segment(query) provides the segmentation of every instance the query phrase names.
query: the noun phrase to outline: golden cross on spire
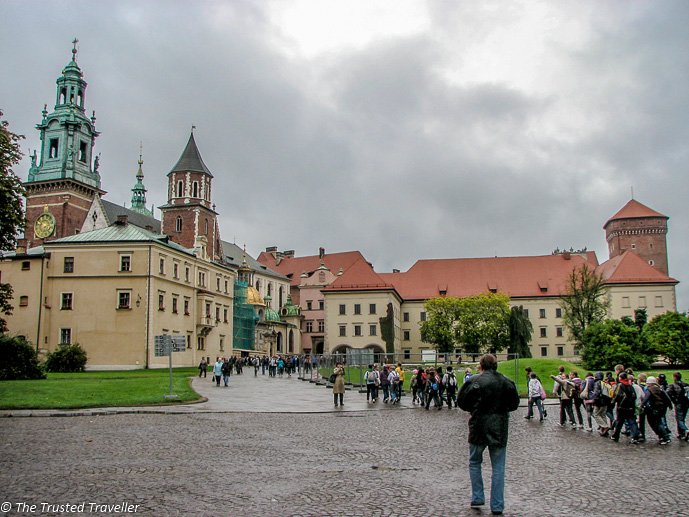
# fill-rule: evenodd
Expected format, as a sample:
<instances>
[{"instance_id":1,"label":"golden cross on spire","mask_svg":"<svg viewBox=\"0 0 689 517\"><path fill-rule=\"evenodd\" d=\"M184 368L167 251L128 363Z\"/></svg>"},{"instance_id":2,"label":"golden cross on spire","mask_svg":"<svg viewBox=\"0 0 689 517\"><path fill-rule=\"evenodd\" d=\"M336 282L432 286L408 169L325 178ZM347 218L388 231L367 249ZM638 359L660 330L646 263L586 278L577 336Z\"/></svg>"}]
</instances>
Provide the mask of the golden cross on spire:
<instances>
[{"instance_id":1,"label":"golden cross on spire","mask_svg":"<svg viewBox=\"0 0 689 517\"><path fill-rule=\"evenodd\" d=\"M79 40L75 37L76 38L72 41L74 48L73 46L72 52L73 56L72 60L75 61L76 61L77 52L78 52L76 47Z\"/></svg>"}]
</instances>

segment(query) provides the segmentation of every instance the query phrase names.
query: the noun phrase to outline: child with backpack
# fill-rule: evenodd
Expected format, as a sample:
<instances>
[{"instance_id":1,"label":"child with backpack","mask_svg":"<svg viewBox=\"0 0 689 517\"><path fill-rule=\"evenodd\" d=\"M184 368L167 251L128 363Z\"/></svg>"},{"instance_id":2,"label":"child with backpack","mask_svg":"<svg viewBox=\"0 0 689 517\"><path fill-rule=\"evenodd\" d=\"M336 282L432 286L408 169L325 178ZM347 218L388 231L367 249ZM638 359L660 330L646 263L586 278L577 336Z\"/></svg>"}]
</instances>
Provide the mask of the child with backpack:
<instances>
[{"instance_id":1,"label":"child with backpack","mask_svg":"<svg viewBox=\"0 0 689 517\"><path fill-rule=\"evenodd\" d=\"M685 422L687 416L687 412L689 408L689 384L682 381L682 376L681 372L673 372L674 383L670 385L666 391L675 406L675 416L679 440L689 441L689 431Z\"/></svg>"},{"instance_id":2,"label":"child with backpack","mask_svg":"<svg viewBox=\"0 0 689 517\"><path fill-rule=\"evenodd\" d=\"M431 400L433 400L436 408L441 411L442 407L442 403L440 399L439 393L441 380L433 368L429 368L427 373L426 386L426 400L425 409L429 410Z\"/></svg>"},{"instance_id":3,"label":"child with backpack","mask_svg":"<svg viewBox=\"0 0 689 517\"><path fill-rule=\"evenodd\" d=\"M447 401L448 409L451 409L453 402L456 408L457 406L456 397L457 383L457 379L452 366L447 366L446 372L442 379L442 383L445 388Z\"/></svg>"}]
</instances>

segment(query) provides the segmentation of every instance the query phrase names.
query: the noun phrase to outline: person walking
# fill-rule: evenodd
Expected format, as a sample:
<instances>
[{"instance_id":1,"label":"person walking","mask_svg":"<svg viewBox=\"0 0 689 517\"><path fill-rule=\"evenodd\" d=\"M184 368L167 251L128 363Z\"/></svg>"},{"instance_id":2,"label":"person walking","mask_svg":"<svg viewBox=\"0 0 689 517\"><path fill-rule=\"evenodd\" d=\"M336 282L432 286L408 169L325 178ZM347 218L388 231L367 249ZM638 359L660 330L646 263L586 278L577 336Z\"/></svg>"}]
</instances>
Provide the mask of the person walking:
<instances>
[{"instance_id":1,"label":"person walking","mask_svg":"<svg viewBox=\"0 0 689 517\"><path fill-rule=\"evenodd\" d=\"M533 405L536 404L540 415L540 421L543 422L544 418L544 412L542 403L545 396L545 391L536 373L531 371L530 375L531 377L528 384L528 406L527 415L523 418L529 419L533 419Z\"/></svg>"},{"instance_id":2,"label":"person walking","mask_svg":"<svg viewBox=\"0 0 689 517\"><path fill-rule=\"evenodd\" d=\"M667 409L672 409L672 403L666 392L659 386L655 377L649 376L646 381L647 389L646 395L641 403L642 407L648 404L647 419L649 424L658 437L660 445L667 445L671 440L671 433L667 426L665 417Z\"/></svg>"},{"instance_id":3,"label":"person walking","mask_svg":"<svg viewBox=\"0 0 689 517\"><path fill-rule=\"evenodd\" d=\"M380 374L380 386L382 387L384 403L387 404L390 397L390 392L391 382L389 378L389 369L388 365L384 365L382 370Z\"/></svg>"},{"instance_id":4,"label":"person walking","mask_svg":"<svg viewBox=\"0 0 689 517\"><path fill-rule=\"evenodd\" d=\"M592 417L594 409L593 398L595 379L592 373L588 372L585 378L582 382L580 396L584 404L584 408L586 413L586 431L593 432L592 422L593 423Z\"/></svg>"},{"instance_id":5,"label":"person walking","mask_svg":"<svg viewBox=\"0 0 689 517\"><path fill-rule=\"evenodd\" d=\"M392 404L396 404L399 402L398 393L398 388L400 381L398 372L390 365L389 370L388 379L390 383L390 396Z\"/></svg>"},{"instance_id":6,"label":"person walking","mask_svg":"<svg viewBox=\"0 0 689 517\"><path fill-rule=\"evenodd\" d=\"M223 362L221 361L220 357L217 357L213 369L214 376L215 378L216 386L220 387L220 382L222 375Z\"/></svg>"},{"instance_id":7,"label":"person walking","mask_svg":"<svg viewBox=\"0 0 689 517\"><path fill-rule=\"evenodd\" d=\"M207 368L208 364L205 359L205 358L202 357L201 361L198 367L199 371L199 379L203 374L203 378L207 376Z\"/></svg>"},{"instance_id":8,"label":"person walking","mask_svg":"<svg viewBox=\"0 0 689 517\"><path fill-rule=\"evenodd\" d=\"M456 375L453 370L453 366L447 366L445 376L444 374L442 383L445 388L446 395L447 401L448 409L451 409L454 402L455 409L457 407L456 396L456 392L458 384L457 382Z\"/></svg>"},{"instance_id":9,"label":"person walking","mask_svg":"<svg viewBox=\"0 0 689 517\"><path fill-rule=\"evenodd\" d=\"M478 507L485 504L484 488L481 468L485 449L488 446L492 469L490 508L493 515L501 515L505 507L504 495L506 451L508 442L509 414L517 409L520 401L518 392L514 382L497 371L497 358L491 354L486 354L479 359L479 374L473 376L461 386L457 399L458 406L463 410L472 413L469 422L469 470L472 488L471 507Z\"/></svg>"},{"instance_id":10,"label":"person walking","mask_svg":"<svg viewBox=\"0 0 689 517\"><path fill-rule=\"evenodd\" d=\"M224 384L225 388L229 386L229 379L231 374L232 368L231 364L230 363L227 358L224 358L221 369Z\"/></svg>"},{"instance_id":11,"label":"person walking","mask_svg":"<svg viewBox=\"0 0 689 517\"><path fill-rule=\"evenodd\" d=\"M439 396L439 391L441 380L433 368L429 368L427 371L427 376L425 388L426 390L426 398L425 409L428 410L432 399L433 400L436 408L442 411L442 402Z\"/></svg>"},{"instance_id":12,"label":"person walking","mask_svg":"<svg viewBox=\"0 0 689 517\"><path fill-rule=\"evenodd\" d=\"M398 378L398 382L396 386L397 396L397 402L398 404L401 400L405 378L405 372L400 362L398 362L395 370L397 374Z\"/></svg>"},{"instance_id":13,"label":"person walking","mask_svg":"<svg viewBox=\"0 0 689 517\"><path fill-rule=\"evenodd\" d=\"M675 416L678 435L678 439L682 440L689 441L689 432L686 423L687 412L689 408L689 384L682 381L682 376L681 372L673 372L673 378L674 382L669 386L666 392L675 406Z\"/></svg>"},{"instance_id":14,"label":"person walking","mask_svg":"<svg viewBox=\"0 0 689 517\"><path fill-rule=\"evenodd\" d=\"M341 362L338 362L335 367L332 374L336 376L335 381L333 384L333 394L334 404L336 408L338 405L338 397L339 399L339 405L342 406L344 405L343 401L343 397L345 392L345 384L344 377L345 371L343 366Z\"/></svg>"},{"instance_id":15,"label":"person walking","mask_svg":"<svg viewBox=\"0 0 689 517\"><path fill-rule=\"evenodd\" d=\"M372 364L370 364L366 373L364 379L366 384L367 394L367 402L375 403L377 399L376 388L379 381L378 375L374 368Z\"/></svg>"},{"instance_id":16,"label":"person walking","mask_svg":"<svg viewBox=\"0 0 689 517\"><path fill-rule=\"evenodd\" d=\"M560 421L559 426L564 427L568 416L572 428L576 427L573 410L573 404L572 395L574 384L569 380L568 375L562 371L559 376L550 375L551 378L556 381L556 392L559 393L560 401ZM561 386L559 390L557 390L557 385Z\"/></svg>"},{"instance_id":17,"label":"person walking","mask_svg":"<svg viewBox=\"0 0 689 517\"><path fill-rule=\"evenodd\" d=\"M631 444L638 444L639 434L635 417L635 413L637 402L637 394L626 372L621 372L618 377L619 382L614 401L617 405L617 417L612 435L609 437L615 442L619 441L620 434L624 425L631 431Z\"/></svg>"}]
</instances>

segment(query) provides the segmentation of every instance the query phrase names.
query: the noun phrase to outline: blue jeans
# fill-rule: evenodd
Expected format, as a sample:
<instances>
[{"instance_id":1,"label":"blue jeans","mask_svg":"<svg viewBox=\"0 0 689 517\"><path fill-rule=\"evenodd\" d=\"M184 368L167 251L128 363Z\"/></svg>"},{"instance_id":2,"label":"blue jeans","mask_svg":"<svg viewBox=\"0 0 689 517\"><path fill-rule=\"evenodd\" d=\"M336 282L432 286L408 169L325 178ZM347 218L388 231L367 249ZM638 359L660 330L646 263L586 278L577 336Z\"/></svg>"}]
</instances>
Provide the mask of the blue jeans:
<instances>
[{"instance_id":1,"label":"blue jeans","mask_svg":"<svg viewBox=\"0 0 689 517\"><path fill-rule=\"evenodd\" d=\"M685 422L687 415L688 407L684 406L675 405L675 414L677 426L678 435L682 437L686 435L688 430Z\"/></svg>"},{"instance_id":2,"label":"blue jeans","mask_svg":"<svg viewBox=\"0 0 689 517\"><path fill-rule=\"evenodd\" d=\"M390 385L388 384L384 384L380 385L382 386L384 402L388 402L387 401L390 397Z\"/></svg>"},{"instance_id":3,"label":"blue jeans","mask_svg":"<svg viewBox=\"0 0 689 517\"><path fill-rule=\"evenodd\" d=\"M543 420L543 409L542 402L540 396L538 397L529 398L528 403L527 417L533 417L533 405L536 404L540 414L540 419Z\"/></svg>"},{"instance_id":4,"label":"blue jeans","mask_svg":"<svg viewBox=\"0 0 689 517\"><path fill-rule=\"evenodd\" d=\"M504 511L504 493L505 475L506 447L488 446L492 467L491 492L490 507L492 511L500 512ZM485 445L478 445L470 444L469 470L472 487L472 502L477 503L485 503L484 489L483 485L482 470L483 453L486 447Z\"/></svg>"}]
</instances>

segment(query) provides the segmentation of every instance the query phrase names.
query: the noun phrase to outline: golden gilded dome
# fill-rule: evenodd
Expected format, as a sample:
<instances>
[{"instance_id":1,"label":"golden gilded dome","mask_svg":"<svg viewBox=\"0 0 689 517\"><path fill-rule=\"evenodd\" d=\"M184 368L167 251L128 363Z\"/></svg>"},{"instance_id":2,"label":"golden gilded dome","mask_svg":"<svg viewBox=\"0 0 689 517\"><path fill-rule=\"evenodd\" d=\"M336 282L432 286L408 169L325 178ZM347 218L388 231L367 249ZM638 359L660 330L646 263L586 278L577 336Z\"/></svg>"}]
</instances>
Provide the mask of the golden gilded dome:
<instances>
[{"instance_id":1,"label":"golden gilded dome","mask_svg":"<svg viewBox=\"0 0 689 517\"><path fill-rule=\"evenodd\" d=\"M247 299L247 303L256 306L266 306L260 294L257 289L251 286L248 286Z\"/></svg>"}]
</instances>

